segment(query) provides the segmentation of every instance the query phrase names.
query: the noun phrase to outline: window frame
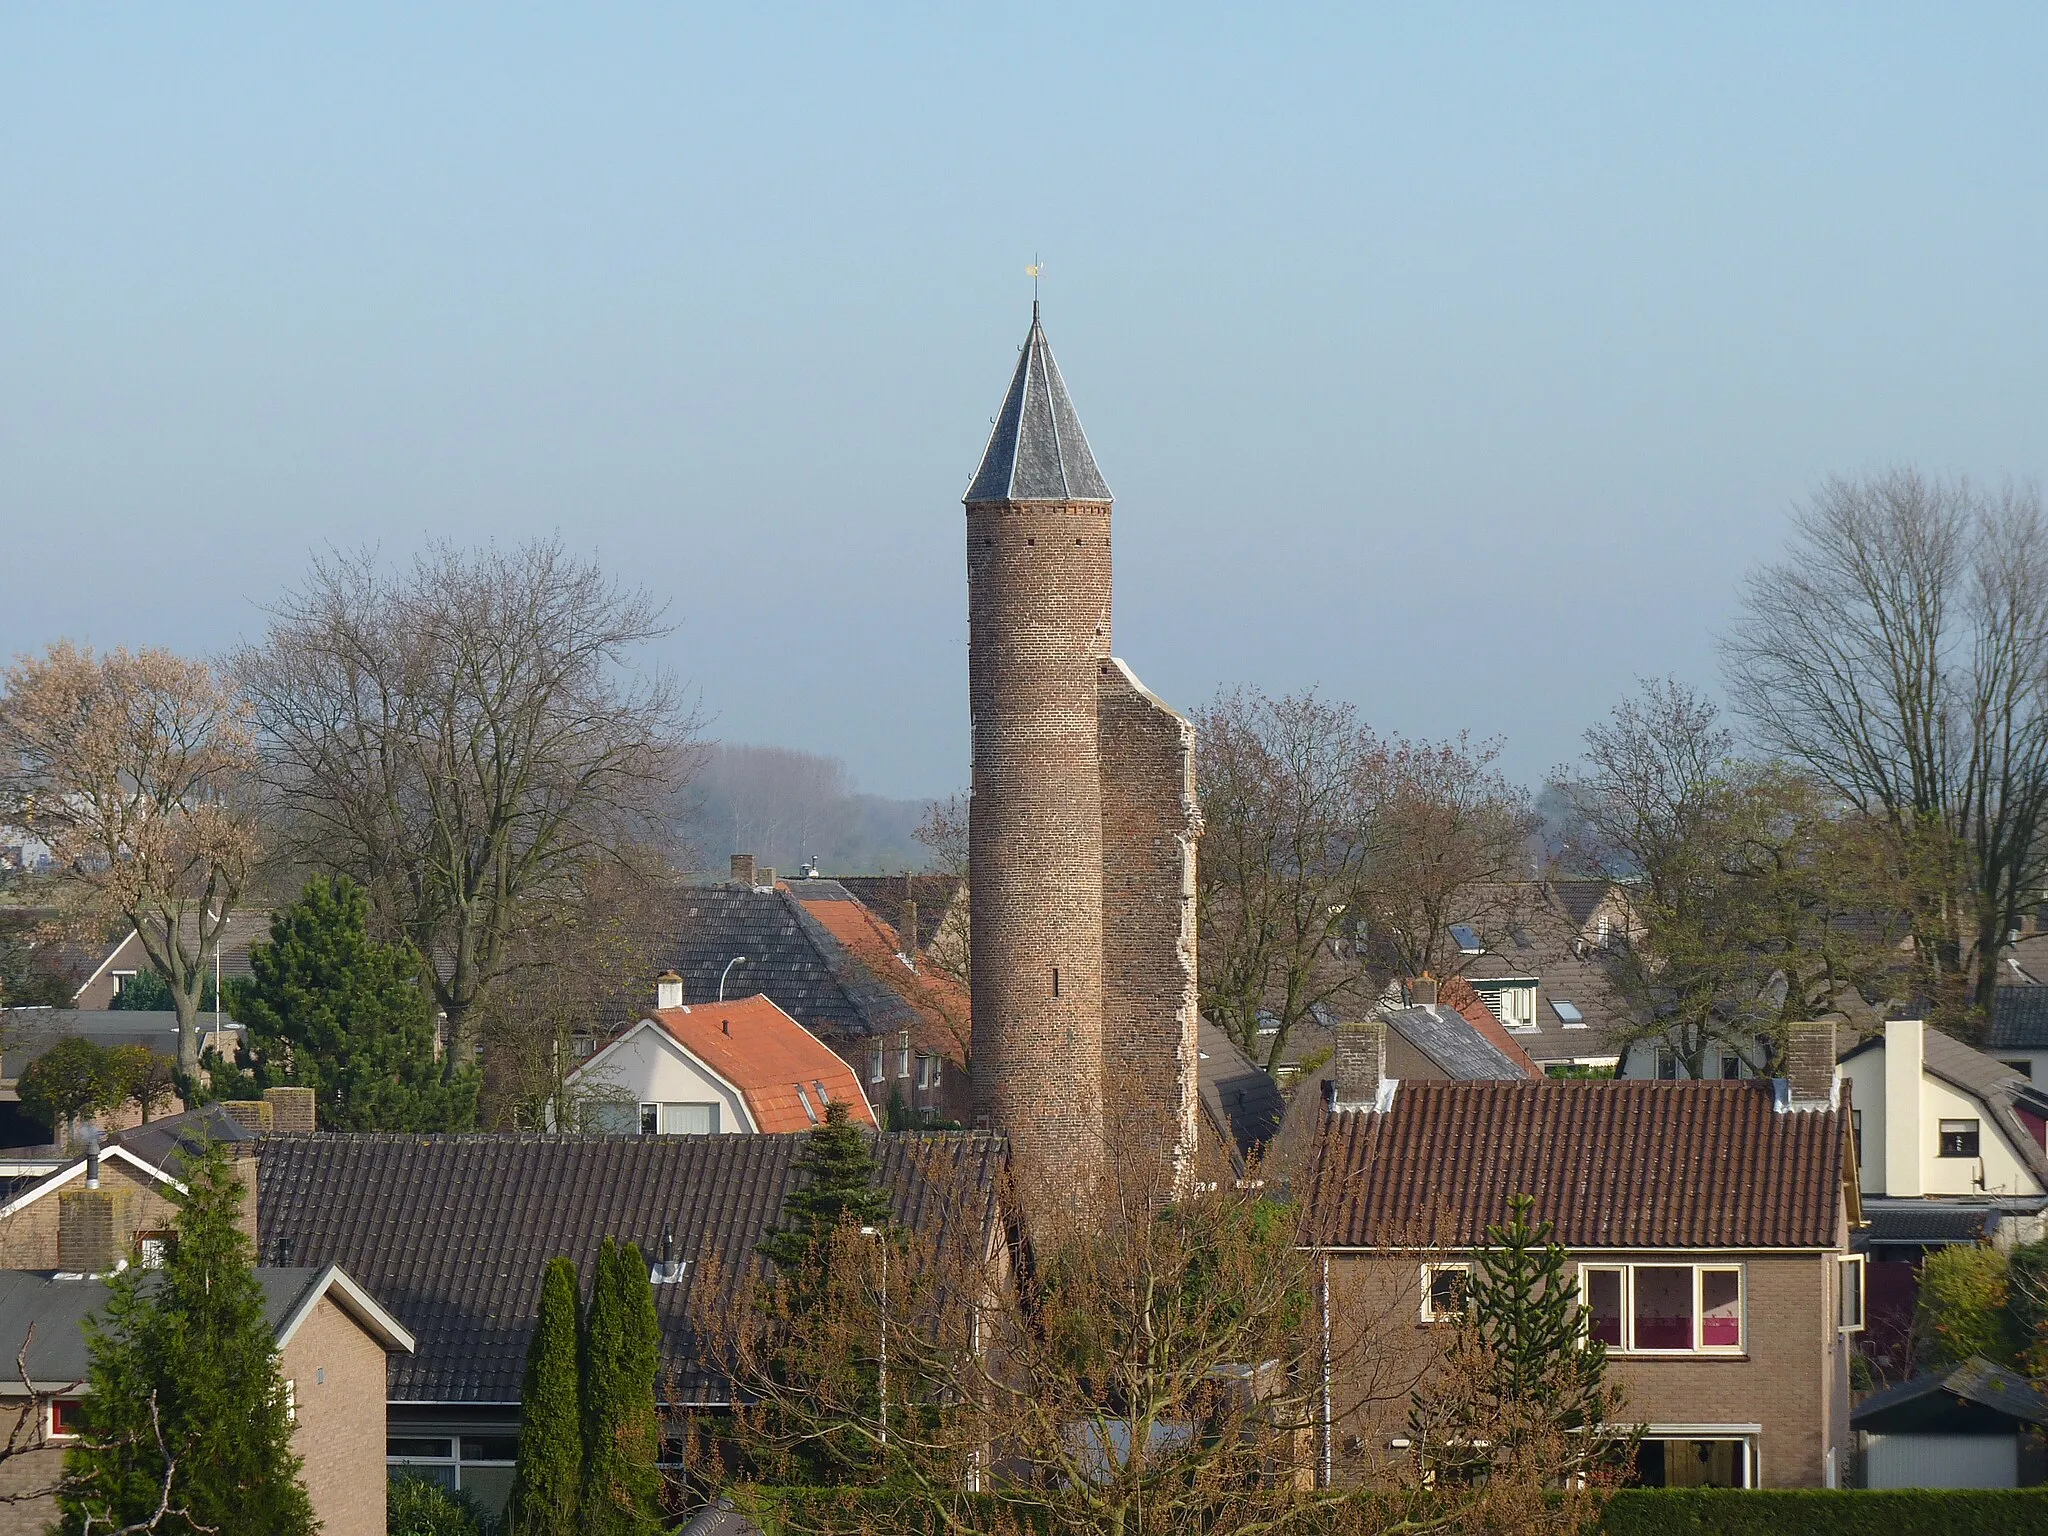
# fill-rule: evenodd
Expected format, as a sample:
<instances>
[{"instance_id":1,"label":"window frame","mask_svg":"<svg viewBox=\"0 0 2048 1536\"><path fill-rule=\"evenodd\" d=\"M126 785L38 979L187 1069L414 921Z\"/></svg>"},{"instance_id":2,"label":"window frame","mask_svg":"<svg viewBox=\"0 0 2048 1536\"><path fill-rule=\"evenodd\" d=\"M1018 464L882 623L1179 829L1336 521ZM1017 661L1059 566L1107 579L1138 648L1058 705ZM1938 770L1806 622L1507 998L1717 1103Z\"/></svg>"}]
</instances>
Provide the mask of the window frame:
<instances>
[{"instance_id":1,"label":"window frame","mask_svg":"<svg viewBox=\"0 0 2048 1536\"><path fill-rule=\"evenodd\" d=\"M1420 1299L1417 1319L1424 1324L1437 1324L1459 1321L1463 1316L1463 1309L1450 1313L1438 1313L1434 1307L1434 1279L1440 1274L1454 1273L1465 1277L1468 1292L1473 1266L1471 1261L1425 1261L1420 1264Z\"/></svg>"},{"instance_id":2,"label":"window frame","mask_svg":"<svg viewBox=\"0 0 2048 1536\"><path fill-rule=\"evenodd\" d=\"M58 1428L58 1410L63 1407L69 1414L81 1413L85 1404L81 1396L52 1397L46 1402L43 1412L45 1439L52 1442L68 1443L79 1439L80 1430L76 1427L67 1430Z\"/></svg>"},{"instance_id":3,"label":"window frame","mask_svg":"<svg viewBox=\"0 0 2048 1536\"><path fill-rule=\"evenodd\" d=\"M879 1084L885 1080L886 1046L878 1040L872 1044L868 1068L868 1083Z\"/></svg>"},{"instance_id":4,"label":"window frame","mask_svg":"<svg viewBox=\"0 0 2048 1536\"><path fill-rule=\"evenodd\" d=\"M1866 1256L1862 1254L1844 1254L1838 1258L1837 1317L1838 1333L1864 1332L1867 1326L1867 1279ZM1853 1293L1855 1300L1855 1322L1847 1321L1848 1300Z\"/></svg>"},{"instance_id":5,"label":"window frame","mask_svg":"<svg viewBox=\"0 0 2048 1536\"><path fill-rule=\"evenodd\" d=\"M1592 1338L1589 1275L1594 1272L1620 1273L1620 1344L1605 1344L1610 1355L1657 1359L1714 1358L1746 1358L1749 1354L1750 1329L1748 1315L1747 1264L1737 1261L1693 1259L1664 1261L1580 1261L1577 1281L1585 1337ZM1636 1271L1640 1269L1688 1269L1691 1273L1691 1301L1692 1345L1681 1348L1638 1347L1635 1342L1636 1304ZM1736 1344L1705 1344L1705 1277L1709 1272L1733 1274L1736 1278Z\"/></svg>"},{"instance_id":6,"label":"window frame","mask_svg":"<svg viewBox=\"0 0 2048 1536\"><path fill-rule=\"evenodd\" d=\"M1961 1160L1973 1160L1982 1156L1982 1123L1980 1118L1970 1117L1940 1118L1937 1123L1937 1157L1942 1159ZM1951 1136L1958 1138L1968 1137L1968 1150L1950 1150ZM1949 1128L1968 1126L1968 1130L1953 1130Z\"/></svg>"}]
</instances>

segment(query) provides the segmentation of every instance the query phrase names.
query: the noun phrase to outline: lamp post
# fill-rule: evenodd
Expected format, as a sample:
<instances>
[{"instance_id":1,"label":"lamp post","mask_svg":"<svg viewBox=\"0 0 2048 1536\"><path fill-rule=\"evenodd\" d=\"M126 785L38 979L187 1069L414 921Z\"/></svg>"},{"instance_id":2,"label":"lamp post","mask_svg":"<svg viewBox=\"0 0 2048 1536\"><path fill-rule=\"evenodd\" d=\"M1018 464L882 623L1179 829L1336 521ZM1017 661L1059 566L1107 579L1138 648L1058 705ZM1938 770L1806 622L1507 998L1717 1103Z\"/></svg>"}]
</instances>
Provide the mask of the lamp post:
<instances>
[{"instance_id":1,"label":"lamp post","mask_svg":"<svg viewBox=\"0 0 2048 1536\"><path fill-rule=\"evenodd\" d=\"M887 1409L888 1247L885 1230L876 1226L864 1225L859 1229L862 1236L879 1240L881 1250L881 1291L882 1311L880 1325L880 1348L878 1378L878 1390L880 1401L880 1442L885 1458L888 1445L888 1414Z\"/></svg>"},{"instance_id":2,"label":"lamp post","mask_svg":"<svg viewBox=\"0 0 2048 1536\"><path fill-rule=\"evenodd\" d=\"M734 967L748 962L748 957L741 955L737 955L728 961L721 974L718 990L717 1001L722 1003L724 999L727 978Z\"/></svg>"},{"instance_id":3,"label":"lamp post","mask_svg":"<svg viewBox=\"0 0 2048 1536\"><path fill-rule=\"evenodd\" d=\"M221 935L231 919L224 913L217 915L209 911L208 916L216 921L215 952L215 978L216 986L212 1048L218 1053L221 1049L221 992L222 980L221 957Z\"/></svg>"}]
</instances>

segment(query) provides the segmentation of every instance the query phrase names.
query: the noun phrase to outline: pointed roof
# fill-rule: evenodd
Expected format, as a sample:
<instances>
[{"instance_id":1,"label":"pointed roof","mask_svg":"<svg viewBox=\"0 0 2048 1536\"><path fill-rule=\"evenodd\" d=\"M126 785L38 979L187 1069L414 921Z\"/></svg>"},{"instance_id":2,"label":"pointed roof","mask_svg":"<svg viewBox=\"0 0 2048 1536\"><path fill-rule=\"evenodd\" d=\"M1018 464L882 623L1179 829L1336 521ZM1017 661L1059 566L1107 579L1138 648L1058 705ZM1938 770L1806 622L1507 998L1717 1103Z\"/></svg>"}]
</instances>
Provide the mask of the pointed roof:
<instances>
[{"instance_id":1,"label":"pointed roof","mask_svg":"<svg viewBox=\"0 0 2048 1536\"><path fill-rule=\"evenodd\" d=\"M962 501L968 504L1008 501L1112 501L1112 495L1098 469L1040 323L1036 301L1032 321L1017 367L977 472Z\"/></svg>"}]
</instances>

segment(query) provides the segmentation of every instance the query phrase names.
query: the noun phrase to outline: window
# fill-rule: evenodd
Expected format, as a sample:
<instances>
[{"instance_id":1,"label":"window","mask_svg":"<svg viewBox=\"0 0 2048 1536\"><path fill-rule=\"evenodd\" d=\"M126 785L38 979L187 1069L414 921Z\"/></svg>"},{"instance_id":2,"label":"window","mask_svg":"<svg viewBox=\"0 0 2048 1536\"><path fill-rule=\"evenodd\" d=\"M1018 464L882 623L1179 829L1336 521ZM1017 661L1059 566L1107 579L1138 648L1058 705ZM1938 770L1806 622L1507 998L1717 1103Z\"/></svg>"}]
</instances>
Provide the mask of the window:
<instances>
[{"instance_id":1,"label":"window","mask_svg":"<svg viewBox=\"0 0 2048 1536\"><path fill-rule=\"evenodd\" d=\"M878 1042L871 1046L868 1077L869 1082L878 1084L884 1080L885 1050L882 1044Z\"/></svg>"},{"instance_id":2,"label":"window","mask_svg":"<svg viewBox=\"0 0 2048 1536\"><path fill-rule=\"evenodd\" d=\"M660 1105L644 1102L640 1107L640 1132L644 1135L658 1134L659 1129Z\"/></svg>"},{"instance_id":3,"label":"window","mask_svg":"<svg viewBox=\"0 0 2048 1536\"><path fill-rule=\"evenodd\" d=\"M1551 1007L1566 1028L1583 1028L1585 1025L1583 1013L1575 1003L1565 1000L1551 999Z\"/></svg>"},{"instance_id":4,"label":"window","mask_svg":"<svg viewBox=\"0 0 2048 1536\"><path fill-rule=\"evenodd\" d=\"M1863 1114L1861 1110L1852 1108L1852 1138L1856 1160L1859 1166L1864 1163L1862 1133Z\"/></svg>"},{"instance_id":5,"label":"window","mask_svg":"<svg viewBox=\"0 0 2048 1536\"><path fill-rule=\"evenodd\" d=\"M2005 1060L2000 1063L2010 1070L2031 1081L2032 1071L2032 1065L2030 1060Z\"/></svg>"},{"instance_id":6,"label":"window","mask_svg":"<svg viewBox=\"0 0 2048 1536\"><path fill-rule=\"evenodd\" d=\"M1946 1158L1977 1158L1980 1150L1980 1122L1975 1119L1944 1119L1939 1122L1939 1156Z\"/></svg>"},{"instance_id":7,"label":"window","mask_svg":"<svg viewBox=\"0 0 2048 1536\"><path fill-rule=\"evenodd\" d=\"M1051 975L1052 983L1052 996L1057 999L1060 995L1060 973L1058 967L1053 967Z\"/></svg>"},{"instance_id":8,"label":"window","mask_svg":"<svg viewBox=\"0 0 2048 1536\"><path fill-rule=\"evenodd\" d=\"M1865 1324L1864 1258L1860 1255L1844 1256L1839 1262L1840 1300L1840 1328L1844 1331L1861 1331Z\"/></svg>"},{"instance_id":9,"label":"window","mask_svg":"<svg viewBox=\"0 0 2048 1536\"><path fill-rule=\"evenodd\" d=\"M813 1080L812 1087L816 1095L818 1104L822 1107L830 1104L830 1095L822 1081Z\"/></svg>"},{"instance_id":10,"label":"window","mask_svg":"<svg viewBox=\"0 0 2048 1536\"><path fill-rule=\"evenodd\" d=\"M1753 1455L1748 1437L1721 1437L1706 1439L1685 1439L1644 1436L1637 1451L1636 1481L1644 1487L1710 1487L1747 1488L1750 1484Z\"/></svg>"},{"instance_id":11,"label":"window","mask_svg":"<svg viewBox=\"0 0 2048 1536\"><path fill-rule=\"evenodd\" d=\"M1655 1075L1658 1080L1673 1081L1680 1077L1680 1064L1676 1052L1661 1047L1656 1053Z\"/></svg>"},{"instance_id":12,"label":"window","mask_svg":"<svg viewBox=\"0 0 2048 1536\"><path fill-rule=\"evenodd\" d=\"M718 1134L719 1128L719 1106L714 1103L664 1103L661 1107L661 1129L663 1134L674 1135Z\"/></svg>"},{"instance_id":13,"label":"window","mask_svg":"<svg viewBox=\"0 0 2048 1536\"><path fill-rule=\"evenodd\" d=\"M1600 950L1605 950L1609 947L1611 934L1611 922L1609 917L1603 914L1597 919L1596 938L1596 945Z\"/></svg>"},{"instance_id":14,"label":"window","mask_svg":"<svg viewBox=\"0 0 2048 1536\"><path fill-rule=\"evenodd\" d=\"M161 1230L140 1231L137 1235L137 1245L140 1267L147 1269L161 1268L168 1254L173 1233Z\"/></svg>"},{"instance_id":15,"label":"window","mask_svg":"<svg viewBox=\"0 0 2048 1536\"><path fill-rule=\"evenodd\" d=\"M387 1440L387 1466L392 1477L416 1477L446 1489L466 1491L489 1511L502 1510L509 1494L517 1448L516 1436L466 1435L459 1437L393 1437Z\"/></svg>"},{"instance_id":16,"label":"window","mask_svg":"<svg viewBox=\"0 0 2048 1536\"><path fill-rule=\"evenodd\" d=\"M1422 1266L1421 1306L1420 1315L1423 1322L1454 1320L1462 1315L1470 1280L1469 1264L1461 1263L1427 1263Z\"/></svg>"},{"instance_id":17,"label":"window","mask_svg":"<svg viewBox=\"0 0 2048 1536\"><path fill-rule=\"evenodd\" d=\"M939 1055L934 1055L929 1058L930 1062L930 1080L929 1087L934 1090L938 1089L941 1085L944 1058Z\"/></svg>"},{"instance_id":18,"label":"window","mask_svg":"<svg viewBox=\"0 0 2048 1536\"><path fill-rule=\"evenodd\" d=\"M50 1401L48 1433L50 1438L72 1438L80 1434L83 1406L82 1400L75 1398L61 1398Z\"/></svg>"},{"instance_id":19,"label":"window","mask_svg":"<svg viewBox=\"0 0 2048 1536\"><path fill-rule=\"evenodd\" d=\"M1723 1045L1718 1048L1718 1058L1719 1076L1725 1080L1738 1080L1742 1077L1743 1065L1741 1058L1733 1049Z\"/></svg>"},{"instance_id":20,"label":"window","mask_svg":"<svg viewBox=\"0 0 2048 1536\"><path fill-rule=\"evenodd\" d=\"M897 1056L898 1056L896 1077L900 1079L909 1077L911 1073L911 1052L909 1031L899 1032Z\"/></svg>"},{"instance_id":21,"label":"window","mask_svg":"<svg viewBox=\"0 0 2048 1536\"><path fill-rule=\"evenodd\" d=\"M1509 1029L1532 1030L1538 1027L1536 1012L1538 984L1534 978L1505 980L1493 979L1472 982L1474 989L1489 1009Z\"/></svg>"},{"instance_id":22,"label":"window","mask_svg":"<svg viewBox=\"0 0 2048 1536\"><path fill-rule=\"evenodd\" d=\"M1457 943L1462 954L1475 955L1483 953L1485 948L1475 929L1467 924L1460 923L1450 925L1449 932L1453 939Z\"/></svg>"},{"instance_id":23,"label":"window","mask_svg":"<svg viewBox=\"0 0 2048 1536\"><path fill-rule=\"evenodd\" d=\"M795 1088L807 1118L811 1124L818 1124L819 1117L808 1094L802 1084L796 1084Z\"/></svg>"},{"instance_id":24,"label":"window","mask_svg":"<svg viewBox=\"0 0 2048 1536\"><path fill-rule=\"evenodd\" d=\"M1743 1271L1740 1265L1685 1264L1582 1265L1580 1275L1589 1336L1620 1352L1740 1353L1745 1341Z\"/></svg>"},{"instance_id":25,"label":"window","mask_svg":"<svg viewBox=\"0 0 2048 1536\"><path fill-rule=\"evenodd\" d=\"M283 1393L287 1422L296 1423L296 1385L294 1379L286 1379L283 1383Z\"/></svg>"},{"instance_id":26,"label":"window","mask_svg":"<svg viewBox=\"0 0 2048 1536\"><path fill-rule=\"evenodd\" d=\"M614 1135L630 1135L634 1133L637 1119L635 1106L630 1103L598 1101L584 1104L580 1109L585 1130L593 1134Z\"/></svg>"}]
</instances>

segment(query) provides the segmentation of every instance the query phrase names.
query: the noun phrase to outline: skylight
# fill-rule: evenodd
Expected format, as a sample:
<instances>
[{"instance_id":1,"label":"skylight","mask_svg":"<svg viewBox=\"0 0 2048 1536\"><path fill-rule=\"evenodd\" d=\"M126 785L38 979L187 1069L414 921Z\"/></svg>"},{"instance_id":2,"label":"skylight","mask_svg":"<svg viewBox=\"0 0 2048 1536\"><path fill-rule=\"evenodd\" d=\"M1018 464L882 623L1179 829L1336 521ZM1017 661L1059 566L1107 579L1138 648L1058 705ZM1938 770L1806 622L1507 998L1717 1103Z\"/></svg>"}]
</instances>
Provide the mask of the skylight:
<instances>
[{"instance_id":1,"label":"skylight","mask_svg":"<svg viewBox=\"0 0 2048 1536\"><path fill-rule=\"evenodd\" d=\"M1561 1020L1568 1024L1583 1024L1583 1014L1575 1003L1563 1000L1551 999L1551 1006Z\"/></svg>"},{"instance_id":2,"label":"skylight","mask_svg":"<svg viewBox=\"0 0 2048 1536\"><path fill-rule=\"evenodd\" d=\"M1483 953L1485 949L1474 928L1467 924L1460 923L1450 925L1449 932L1463 954L1474 955Z\"/></svg>"}]
</instances>

